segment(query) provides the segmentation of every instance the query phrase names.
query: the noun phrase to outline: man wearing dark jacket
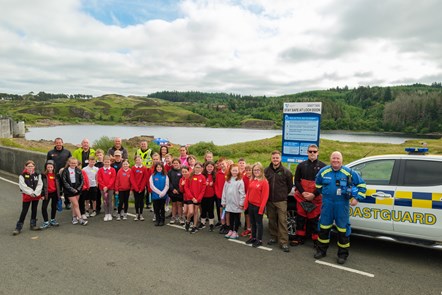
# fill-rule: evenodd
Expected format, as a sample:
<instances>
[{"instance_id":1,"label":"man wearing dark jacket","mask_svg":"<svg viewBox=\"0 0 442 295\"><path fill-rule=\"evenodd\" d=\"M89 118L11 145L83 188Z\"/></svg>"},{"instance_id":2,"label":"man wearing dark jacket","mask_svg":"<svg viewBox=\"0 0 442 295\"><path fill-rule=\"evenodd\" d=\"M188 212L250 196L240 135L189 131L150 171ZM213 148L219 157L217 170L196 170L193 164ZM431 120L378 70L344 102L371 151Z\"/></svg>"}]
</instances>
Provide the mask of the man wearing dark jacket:
<instances>
[{"instance_id":1,"label":"man wearing dark jacket","mask_svg":"<svg viewBox=\"0 0 442 295\"><path fill-rule=\"evenodd\" d=\"M287 216L287 198L293 186L293 176L291 172L281 164L281 153L278 151L273 151L272 153L270 166L266 168L264 172L269 184L269 198L267 204L267 212L269 223L270 240L268 241L268 245L272 245L278 243L284 252L289 252L288 241Z\"/></svg>"},{"instance_id":2,"label":"man wearing dark jacket","mask_svg":"<svg viewBox=\"0 0 442 295\"><path fill-rule=\"evenodd\" d=\"M72 156L71 152L63 147L63 142L62 138L56 138L54 141L54 149L50 150L47 154L47 160L53 160L55 165L54 167L54 171L60 182L60 177L59 172L61 168L64 168L68 160ZM65 205L66 209L70 209L70 202L68 198L65 198Z\"/></svg>"}]
</instances>

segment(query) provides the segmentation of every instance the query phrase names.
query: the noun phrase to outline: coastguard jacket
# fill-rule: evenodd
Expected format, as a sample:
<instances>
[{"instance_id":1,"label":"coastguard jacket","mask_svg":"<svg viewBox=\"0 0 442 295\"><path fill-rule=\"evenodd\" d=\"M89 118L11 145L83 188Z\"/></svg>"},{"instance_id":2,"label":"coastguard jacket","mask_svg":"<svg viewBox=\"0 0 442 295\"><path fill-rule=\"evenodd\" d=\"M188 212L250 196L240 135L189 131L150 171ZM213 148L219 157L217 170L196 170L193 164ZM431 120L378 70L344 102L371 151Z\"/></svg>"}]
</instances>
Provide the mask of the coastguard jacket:
<instances>
[{"instance_id":1,"label":"coastguard jacket","mask_svg":"<svg viewBox=\"0 0 442 295\"><path fill-rule=\"evenodd\" d=\"M353 170L343 165L339 170L335 170L329 165L319 171L316 177L316 188L322 193L324 201L329 200L335 201L342 200L348 200L355 197L357 200L361 200L365 199L366 187L365 181Z\"/></svg>"}]
</instances>

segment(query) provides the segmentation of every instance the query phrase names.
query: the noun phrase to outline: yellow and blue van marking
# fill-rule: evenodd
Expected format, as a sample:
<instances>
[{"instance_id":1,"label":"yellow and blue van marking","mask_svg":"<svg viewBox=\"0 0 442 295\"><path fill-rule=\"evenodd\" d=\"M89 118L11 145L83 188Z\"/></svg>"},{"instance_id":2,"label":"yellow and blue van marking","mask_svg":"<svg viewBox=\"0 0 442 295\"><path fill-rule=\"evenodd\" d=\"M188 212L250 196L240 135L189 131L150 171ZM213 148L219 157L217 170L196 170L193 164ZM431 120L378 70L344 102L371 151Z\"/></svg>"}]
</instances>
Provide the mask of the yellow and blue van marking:
<instances>
[{"instance_id":1,"label":"yellow and blue van marking","mask_svg":"<svg viewBox=\"0 0 442 295\"><path fill-rule=\"evenodd\" d=\"M368 189L366 193L366 198L359 203L365 203L381 205L388 206L398 206L418 208L433 209L437 209L442 210L442 193L415 192L403 191L398 191L378 190ZM375 198L371 196L373 194L378 191L381 191L392 196L392 198Z\"/></svg>"}]
</instances>

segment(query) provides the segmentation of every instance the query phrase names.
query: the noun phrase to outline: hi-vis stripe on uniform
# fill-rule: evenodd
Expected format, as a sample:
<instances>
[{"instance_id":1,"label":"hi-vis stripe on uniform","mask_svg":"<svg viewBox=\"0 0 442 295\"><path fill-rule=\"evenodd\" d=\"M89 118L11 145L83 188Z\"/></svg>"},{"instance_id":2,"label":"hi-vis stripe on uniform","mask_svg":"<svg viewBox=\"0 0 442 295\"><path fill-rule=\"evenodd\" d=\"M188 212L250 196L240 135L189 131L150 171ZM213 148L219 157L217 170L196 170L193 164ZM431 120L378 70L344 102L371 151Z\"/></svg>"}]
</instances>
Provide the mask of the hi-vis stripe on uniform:
<instances>
[{"instance_id":1,"label":"hi-vis stripe on uniform","mask_svg":"<svg viewBox=\"0 0 442 295\"><path fill-rule=\"evenodd\" d=\"M434 209L438 209L442 210L442 193L415 192L401 191L376 190L372 189L367 189L366 195L366 199L359 201L362 203L368 203L386 206L394 206L392 205L400 206L418 208ZM370 196L378 191L381 191L385 193L390 194L393 198L375 198Z\"/></svg>"}]
</instances>

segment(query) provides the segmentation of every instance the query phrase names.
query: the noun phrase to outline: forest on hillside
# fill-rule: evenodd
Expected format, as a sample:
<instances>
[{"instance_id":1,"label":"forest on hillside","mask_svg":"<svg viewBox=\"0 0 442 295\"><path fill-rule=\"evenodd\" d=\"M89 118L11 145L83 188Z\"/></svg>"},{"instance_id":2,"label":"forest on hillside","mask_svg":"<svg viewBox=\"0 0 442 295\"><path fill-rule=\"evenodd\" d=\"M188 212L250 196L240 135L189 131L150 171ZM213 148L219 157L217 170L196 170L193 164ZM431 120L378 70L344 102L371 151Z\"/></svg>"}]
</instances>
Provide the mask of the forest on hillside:
<instances>
[{"instance_id":1,"label":"forest on hillside","mask_svg":"<svg viewBox=\"0 0 442 295\"><path fill-rule=\"evenodd\" d=\"M280 128L282 123L282 107L284 102L322 102L321 130L339 130L420 133L442 133L442 83L434 83L430 85L416 84L403 86L381 87L360 87L351 89L347 87L305 92L275 97L253 96L223 93L217 93L166 91L152 93L142 97L111 94L93 98L90 94L54 94L42 92L20 95L0 93L0 115L12 117L16 119L35 122L43 118L62 120L72 120L76 123L86 120L90 122L112 124L136 122L162 124L195 124L211 127L241 127L264 128Z\"/></svg>"}]
</instances>

